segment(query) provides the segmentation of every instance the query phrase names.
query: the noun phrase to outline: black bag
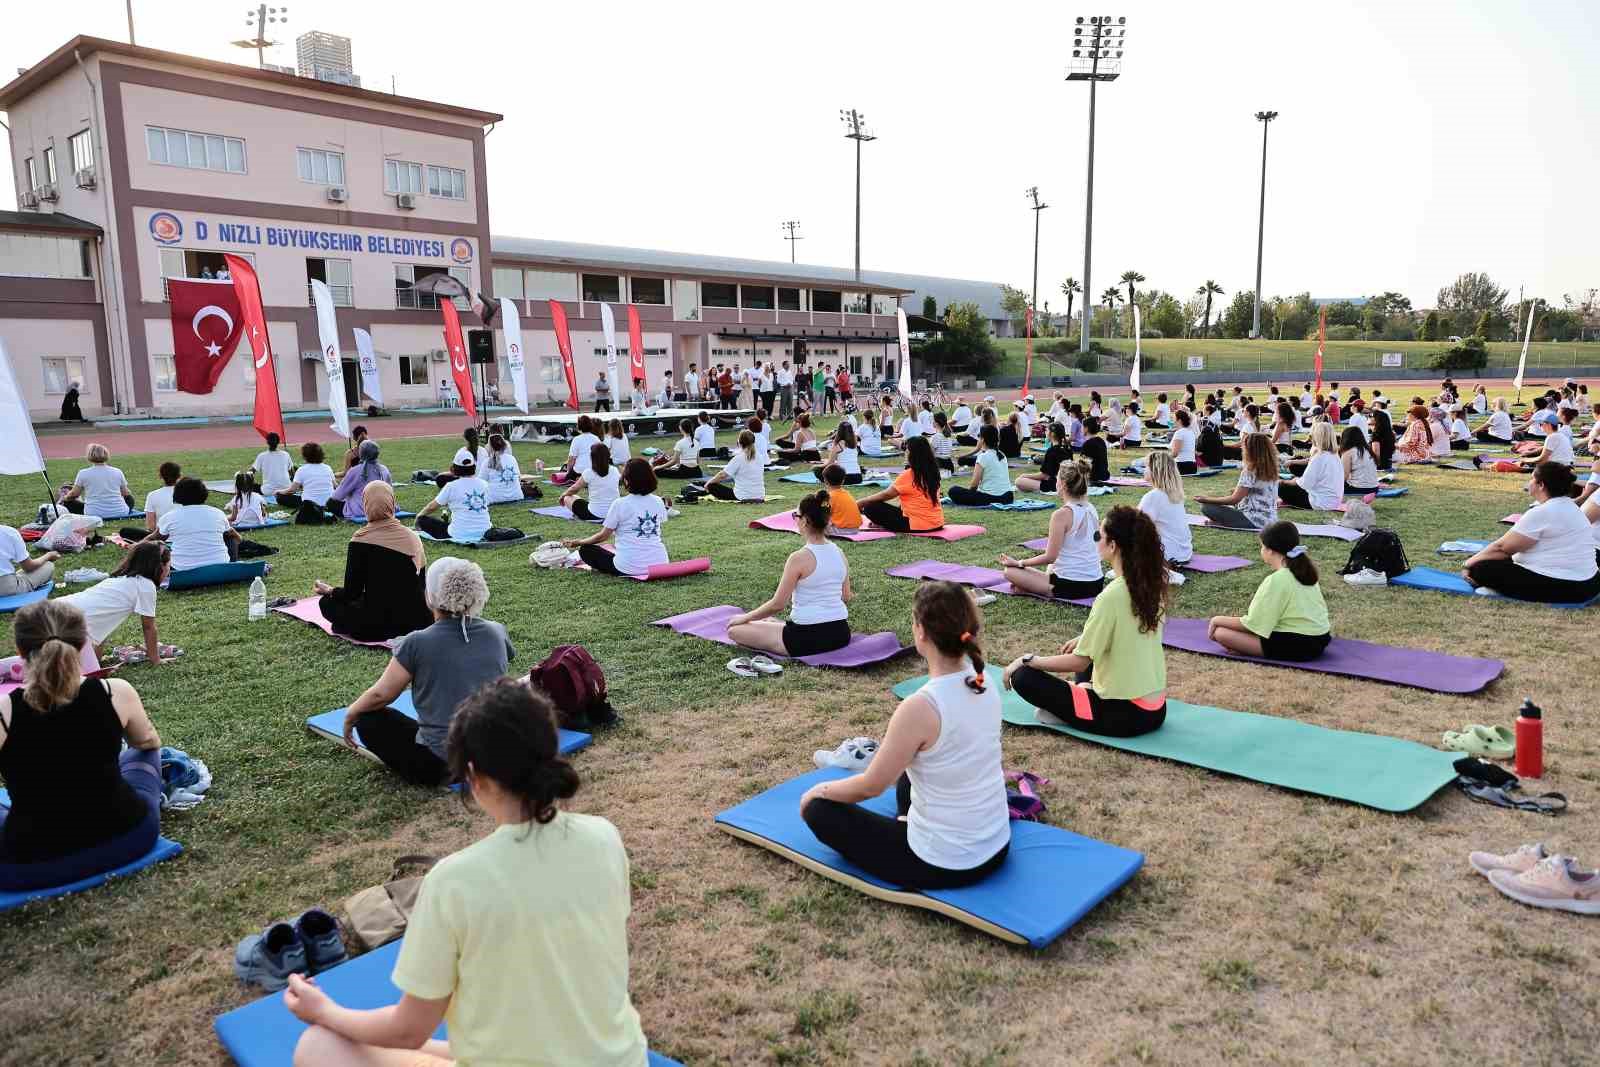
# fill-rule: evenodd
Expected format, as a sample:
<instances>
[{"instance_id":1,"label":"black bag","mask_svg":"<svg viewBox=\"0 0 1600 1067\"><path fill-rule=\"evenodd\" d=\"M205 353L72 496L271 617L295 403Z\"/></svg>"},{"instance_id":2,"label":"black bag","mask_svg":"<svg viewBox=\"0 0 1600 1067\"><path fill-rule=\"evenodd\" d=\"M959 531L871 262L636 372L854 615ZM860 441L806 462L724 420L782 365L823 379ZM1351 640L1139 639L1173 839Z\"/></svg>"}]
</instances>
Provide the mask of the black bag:
<instances>
[{"instance_id":1,"label":"black bag","mask_svg":"<svg viewBox=\"0 0 1600 1067\"><path fill-rule=\"evenodd\" d=\"M1391 579L1405 573L1411 569L1400 538L1393 530L1375 528L1365 533L1353 546L1348 561L1339 573L1347 575L1366 569L1382 572Z\"/></svg>"},{"instance_id":2,"label":"black bag","mask_svg":"<svg viewBox=\"0 0 1600 1067\"><path fill-rule=\"evenodd\" d=\"M303 501L297 510L294 522L298 525L325 525L335 523L339 521L324 508L309 501Z\"/></svg>"},{"instance_id":3,"label":"black bag","mask_svg":"<svg viewBox=\"0 0 1600 1067\"><path fill-rule=\"evenodd\" d=\"M481 540L491 542L521 540L525 535L521 529L492 526L483 533Z\"/></svg>"}]
</instances>

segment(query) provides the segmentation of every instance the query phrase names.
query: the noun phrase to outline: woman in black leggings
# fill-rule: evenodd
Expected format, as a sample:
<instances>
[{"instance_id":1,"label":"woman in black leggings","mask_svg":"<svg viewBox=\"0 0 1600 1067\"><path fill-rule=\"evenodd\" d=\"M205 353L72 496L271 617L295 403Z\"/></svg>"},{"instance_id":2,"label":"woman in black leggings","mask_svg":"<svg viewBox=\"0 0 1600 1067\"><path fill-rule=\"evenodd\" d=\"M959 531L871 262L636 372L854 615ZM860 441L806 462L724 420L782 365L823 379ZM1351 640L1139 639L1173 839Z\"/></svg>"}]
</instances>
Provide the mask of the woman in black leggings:
<instances>
[{"instance_id":1,"label":"woman in black leggings","mask_svg":"<svg viewBox=\"0 0 1600 1067\"><path fill-rule=\"evenodd\" d=\"M925 437L911 437L906 444L906 468L889 488L860 499L858 503L862 514L878 527L900 533L933 531L943 527L944 521L941 499L941 474L931 446ZM889 501L900 498L899 507Z\"/></svg>"},{"instance_id":2,"label":"woman in black leggings","mask_svg":"<svg viewBox=\"0 0 1600 1067\"><path fill-rule=\"evenodd\" d=\"M1570 466L1547 461L1536 467L1527 492L1534 503L1508 532L1469 559L1464 567L1464 576L1474 587L1514 599L1543 603L1585 603L1600 594L1600 574L1589 517L1575 504L1576 478Z\"/></svg>"}]
</instances>

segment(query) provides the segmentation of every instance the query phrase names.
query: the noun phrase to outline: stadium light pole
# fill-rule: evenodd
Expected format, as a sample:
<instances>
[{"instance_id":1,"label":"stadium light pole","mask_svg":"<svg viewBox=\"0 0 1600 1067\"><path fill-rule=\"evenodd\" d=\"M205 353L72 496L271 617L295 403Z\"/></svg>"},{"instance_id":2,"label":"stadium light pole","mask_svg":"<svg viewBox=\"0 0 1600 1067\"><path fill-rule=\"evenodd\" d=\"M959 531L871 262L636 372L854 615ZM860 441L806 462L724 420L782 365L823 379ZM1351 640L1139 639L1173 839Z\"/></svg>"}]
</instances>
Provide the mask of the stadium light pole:
<instances>
[{"instance_id":1,"label":"stadium light pole","mask_svg":"<svg viewBox=\"0 0 1600 1067\"><path fill-rule=\"evenodd\" d=\"M796 263L795 252L795 242L804 238L796 233L800 225L799 220L788 220L781 223L781 227L786 231L786 235L785 239L791 244L791 263Z\"/></svg>"},{"instance_id":2,"label":"stadium light pole","mask_svg":"<svg viewBox=\"0 0 1600 1067\"><path fill-rule=\"evenodd\" d=\"M1030 306L1033 310L1034 317L1037 318L1037 288L1040 230L1040 213L1050 205L1040 202L1038 186L1034 186L1025 190L1025 194L1031 201L1031 209L1035 214L1035 233L1032 282L1032 290L1030 300Z\"/></svg>"},{"instance_id":3,"label":"stadium light pole","mask_svg":"<svg viewBox=\"0 0 1600 1067\"><path fill-rule=\"evenodd\" d=\"M288 23L288 7L270 7L265 4L259 4L255 10L247 13L247 26L255 31L256 37L232 42L235 46L256 50L258 58L258 67L264 68L264 48L276 46L279 42L266 39L268 25L272 23Z\"/></svg>"},{"instance_id":4,"label":"stadium light pole","mask_svg":"<svg viewBox=\"0 0 1600 1067\"><path fill-rule=\"evenodd\" d=\"M1263 139L1260 190L1260 202L1258 228L1258 259L1251 339L1260 338L1261 320L1262 266L1264 242L1264 214L1267 147L1267 135L1270 122L1278 117L1279 112L1263 110L1255 113L1255 118L1262 123Z\"/></svg>"},{"instance_id":5,"label":"stadium light pole","mask_svg":"<svg viewBox=\"0 0 1600 1067\"><path fill-rule=\"evenodd\" d=\"M865 115L854 108L846 110L841 108L839 115L847 130L845 137L856 142L855 226L855 250L854 273L855 281L860 282L861 240L861 148L863 142L875 140L876 136L867 131L865 124Z\"/></svg>"},{"instance_id":6,"label":"stadium light pole","mask_svg":"<svg viewBox=\"0 0 1600 1067\"><path fill-rule=\"evenodd\" d=\"M1081 17L1075 19L1072 59L1067 76L1067 81L1086 81L1090 84L1088 134L1083 292L1086 298L1080 340L1080 352L1086 353L1089 348L1090 323L1092 319L1090 267L1091 261L1096 97L1097 83L1113 81L1119 76L1126 40L1126 17L1099 16Z\"/></svg>"}]
</instances>

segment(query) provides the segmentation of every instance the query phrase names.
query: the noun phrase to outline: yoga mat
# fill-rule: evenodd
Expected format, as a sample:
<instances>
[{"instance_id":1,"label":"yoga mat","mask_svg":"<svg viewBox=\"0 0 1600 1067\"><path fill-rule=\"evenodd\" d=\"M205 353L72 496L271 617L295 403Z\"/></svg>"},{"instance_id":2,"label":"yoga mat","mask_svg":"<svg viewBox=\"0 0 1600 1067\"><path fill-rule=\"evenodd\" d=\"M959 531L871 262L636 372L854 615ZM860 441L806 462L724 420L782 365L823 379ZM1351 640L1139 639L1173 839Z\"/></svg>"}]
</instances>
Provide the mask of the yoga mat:
<instances>
[{"instance_id":1,"label":"yoga mat","mask_svg":"<svg viewBox=\"0 0 1600 1067\"><path fill-rule=\"evenodd\" d=\"M798 521L791 512L782 512L777 514L754 520L749 523L750 528L765 529L779 532L798 533ZM857 542L891 539L895 536L894 532L883 530L830 530L828 537Z\"/></svg>"},{"instance_id":2,"label":"yoga mat","mask_svg":"<svg viewBox=\"0 0 1600 1067\"><path fill-rule=\"evenodd\" d=\"M1044 728L1117 749L1170 760L1264 783L1398 813L1414 809L1456 778L1453 762L1460 754L1433 749L1419 743L1381 735L1330 729L1283 717L1234 711L1168 699L1166 722L1159 730L1129 739L1088 734L1059 723L1039 721L1037 710L1016 694L1002 689L1004 721L1013 725ZM927 680L919 676L894 687L897 696L906 696ZM991 666L988 670L993 685L1000 688L1002 669Z\"/></svg>"},{"instance_id":3,"label":"yoga mat","mask_svg":"<svg viewBox=\"0 0 1600 1067\"><path fill-rule=\"evenodd\" d=\"M1363 535L1361 531L1334 524L1309 524L1295 523L1296 528L1302 537L1325 537L1348 542L1358 541ZM1259 534L1258 530L1247 528L1237 528L1212 524L1204 515L1189 513L1187 519L1189 525L1202 528L1227 532Z\"/></svg>"},{"instance_id":4,"label":"yoga mat","mask_svg":"<svg viewBox=\"0 0 1600 1067\"><path fill-rule=\"evenodd\" d=\"M603 520L590 520L580 519L568 508L556 505L554 506L546 506L528 509L531 514L547 517L576 521L600 524Z\"/></svg>"},{"instance_id":5,"label":"yoga mat","mask_svg":"<svg viewBox=\"0 0 1600 1067\"><path fill-rule=\"evenodd\" d=\"M54 588L54 582L52 581L39 589L29 592L0 597L0 613L6 613L13 612L27 605L47 599Z\"/></svg>"},{"instance_id":6,"label":"yoga mat","mask_svg":"<svg viewBox=\"0 0 1600 1067\"><path fill-rule=\"evenodd\" d=\"M934 560L921 560L889 568L884 572L891 577L924 580L943 580L976 587L1000 595L1024 596L1052 603L1066 603L1086 607L1093 606L1093 597L1066 600L1035 594L1018 588L1007 579L1002 571L987 568L950 563Z\"/></svg>"},{"instance_id":7,"label":"yoga mat","mask_svg":"<svg viewBox=\"0 0 1600 1067\"><path fill-rule=\"evenodd\" d=\"M1408 572L1389 579L1389 585L1394 586L1428 590L1457 595L1478 596L1476 590L1462 575L1426 567L1412 567ZM1546 604L1534 601L1521 601L1495 594L1481 594L1485 599L1498 600L1562 609L1579 609L1588 607L1600 600L1600 595L1582 603L1564 603Z\"/></svg>"},{"instance_id":8,"label":"yoga mat","mask_svg":"<svg viewBox=\"0 0 1600 1067\"><path fill-rule=\"evenodd\" d=\"M903 645L893 630L870 634L853 634L845 648L822 654L797 657L798 661L816 667L858 668L887 661L912 650L911 646ZM745 610L728 604L684 613L655 621L652 625L667 627L678 633L741 648L727 636L727 621ZM779 659L788 659L792 657L764 653Z\"/></svg>"},{"instance_id":9,"label":"yoga mat","mask_svg":"<svg viewBox=\"0 0 1600 1067\"><path fill-rule=\"evenodd\" d=\"M994 873L976 885L958 889L922 892L900 889L865 872L816 839L799 814L799 799L813 784L850 776L843 768L825 768L793 778L716 815L716 828L770 851L834 881L880 900L934 911L1010 943L1045 948L1136 873L1143 864L1144 855L1042 823L1021 820L1010 823L1011 843L1006 859ZM861 805L886 816L896 813L893 788Z\"/></svg>"},{"instance_id":10,"label":"yoga mat","mask_svg":"<svg viewBox=\"0 0 1600 1067\"><path fill-rule=\"evenodd\" d=\"M641 581L666 580L708 571L712 570L710 557L699 557L692 559L653 565L642 575L620 575L620 577ZM587 565L579 564L571 569L594 572Z\"/></svg>"},{"instance_id":11,"label":"yoga mat","mask_svg":"<svg viewBox=\"0 0 1600 1067\"><path fill-rule=\"evenodd\" d=\"M209 565L180 571L175 570L170 573L166 588L173 591L242 582L265 575L267 564L261 560L252 560Z\"/></svg>"},{"instance_id":12,"label":"yoga mat","mask_svg":"<svg viewBox=\"0 0 1600 1067\"><path fill-rule=\"evenodd\" d=\"M136 860L112 870L59 886L23 891L0 891L0 912L8 911L34 900L51 899L85 891L105 884L111 880L129 875L160 862L174 858L182 852L182 845L163 837L159 837L150 852ZM7 791L0 788L0 808L9 809L10 803Z\"/></svg>"},{"instance_id":13,"label":"yoga mat","mask_svg":"<svg viewBox=\"0 0 1600 1067\"><path fill-rule=\"evenodd\" d=\"M938 530L930 531L911 531L902 536L908 536L929 538L949 542L957 541L986 533L986 527L980 525L948 524ZM873 526L869 526L864 528L869 532L882 532L880 528Z\"/></svg>"},{"instance_id":14,"label":"yoga mat","mask_svg":"<svg viewBox=\"0 0 1600 1067\"><path fill-rule=\"evenodd\" d=\"M491 549L519 545L535 539L532 534L524 534L518 538L492 541L466 541L450 538L436 538L421 530L417 530L418 537L422 540L438 543L446 543L474 549Z\"/></svg>"},{"instance_id":15,"label":"yoga mat","mask_svg":"<svg viewBox=\"0 0 1600 1067\"><path fill-rule=\"evenodd\" d=\"M994 503L975 505L956 504L947 497L941 503L942 507L953 507L971 510L1018 511L1028 511L1051 510L1057 506L1053 501L1037 499L1031 499L1015 500L1009 503Z\"/></svg>"},{"instance_id":16,"label":"yoga mat","mask_svg":"<svg viewBox=\"0 0 1600 1067\"><path fill-rule=\"evenodd\" d=\"M208 491L232 495L236 492L236 486L234 480L230 479L221 479L204 481L203 484Z\"/></svg>"},{"instance_id":17,"label":"yoga mat","mask_svg":"<svg viewBox=\"0 0 1600 1067\"><path fill-rule=\"evenodd\" d=\"M1456 540L1442 543L1435 552L1442 554L1474 554L1486 547L1493 542L1476 540Z\"/></svg>"},{"instance_id":18,"label":"yoga mat","mask_svg":"<svg viewBox=\"0 0 1600 1067\"><path fill-rule=\"evenodd\" d=\"M1246 568L1252 565L1250 561L1241 557L1221 555L1211 555L1194 553L1189 560L1179 565L1179 569L1201 573L1217 573ZM1020 543L1022 547L1038 552L1044 551L1048 545L1048 538L1040 538Z\"/></svg>"},{"instance_id":19,"label":"yoga mat","mask_svg":"<svg viewBox=\"0 0 1600 1067\"><path fill-rule=\"evenodd\" d=\"M219 1040L238 1067L287 1067L292 1062L294 1049L307 1027L285 1007L283 991L261 997L215 1018L213 1026ZM403 941L397 940L317 974L315 983L342 1007L368 1011L398 1003L402 992L390 981ZM650 1051L646 1067L681 1067L677 1062ZM431 1036L443 1040L448 1034L443 1022Z\"/></svg>"},{"instance_id":20,"label":"yoga mat","mask_svg":"<svg viewBox=\"0 0 1600 1067\"><path fill-rule=\"evenodd\" d=\"M779 481L810 485L818 485L822 484L813 471L806 471L800 473L781 475ZM891 479L886 478L870 477L864 473L863 480L855 485L885 487L891 484Z\"/></svg>"},{"instance_id":21,"label":"yoga mat","mask_svg":"<svg viewBox=\"0 0 1600 1067\"><path fill-rule=\"evenodd\" d=\"M403 510L397 510L394 517L400 519L414 518L416 513L411 511ZM364 525L368 522L364 516L358 519L354 518L341 520L358 525Z\"/></svg>"},{"instance_id":22,"label":"yoga mat","mask_svg":"<svg viewBox=\"0 0 1600 1067\"><path fill-rule=\"evenodd\" d=\"M291 520L267 518L263 523L257 524L234 524L233 529L237 531L241 531L245 532L290 525Z\"/></svg>"},{"instance_id":23,"label":"yoga mat","mask_svg":"<svg viewBox=\"0 0 1600 1067\"><path fill-rule=\"evenodd\" d=\"M1502 674L1505 665L1501 660L1460 657L1424 650L1391 646L1335 637L1321 657L1310 662L1294 662L1240 655L1207 638L1208 619L1167 618L1162 639L1166 647L1206 655L1285 668L1352 677L1450 694L1468 694L1480 691Z\"/></svg>"},{"instance_id":24,"label":"yoga mat","mask_svg":"<svg viewBox=\"0 0 1600 1067\"><path fill-rule=\"evenodd\" d=\"M1524 512L1518 512L1507 515L1499 521L1503 524L1513 525L1523 517Z\"/></svg>"},{"instance_id":25,"label":"yoga mat","mask_svg":"<svg viewBox=\"0 0 1600 1067\"><path fill-rule=\"evenodd\" d=\"M307 718L306 725L310 732L343 746L343 722L348 705ZM589 746L592 741L592 735L582 732L559 729L558 751L565 756ZM389 707L413 719L418 717L409 688L393 701ZM362 745L358 727L354 735L358 746L356 750L359 755L381 765L382 761Z\"/></svg>"},{"instance_id":26,"label":"yoga mat","mask_svg":"<svg viewBox=\"0 0 1600 1067\"><path fill-rule=\"evenodd\" d=\"M309 624L319 629L330 637L356 645L393 651L399 638L382 641L362 641L349 636L333 632L330 623L322 614L319 607L320 596L315 595L296 601L293 605L270 609L274 612Z\"/></svg>"}]
</instances>

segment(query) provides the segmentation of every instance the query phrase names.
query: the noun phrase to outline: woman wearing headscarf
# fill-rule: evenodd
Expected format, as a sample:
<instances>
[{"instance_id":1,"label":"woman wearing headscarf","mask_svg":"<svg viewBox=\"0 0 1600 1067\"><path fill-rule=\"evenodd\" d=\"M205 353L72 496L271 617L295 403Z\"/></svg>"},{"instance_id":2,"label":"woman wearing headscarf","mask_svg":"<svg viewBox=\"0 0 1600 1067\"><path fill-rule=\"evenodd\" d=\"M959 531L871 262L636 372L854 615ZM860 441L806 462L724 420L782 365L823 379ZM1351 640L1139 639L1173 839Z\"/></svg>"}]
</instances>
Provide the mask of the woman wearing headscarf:
<instances>
[{"instance_id":1,"label":"woman wearing headscarf","mask_svg":"<svg viewBox=\"0 0 1600 1067\"><path fill-rule=\"evenodd\" d=\"M386 641L429 626L434 619L424 595L425 548L415 532L395 519L396 503L392 487L384 481L373 481L366 484L361 497L362 511L368 521L355 533L348 547L344 585L335 588L319 580L315 584L321 613L335 632L362 641Z\"/></svg>"},{"instance_id":2,"label":"woman wearing headscarf","mask_svg":"<svg viewBox=\"0 0 1600 1067\"><path fill-rule=\"evenodd\" d=\"M329 510L334 511L334 504L342 505L344 519L360 522L368 518L363 504L365 488L372 483L392 483L392 477L387 467L378 461L380 450L376 442L369 439L362 441L358 449L359 462L348 469L330 498Z\"/></svg>"}]
</instances>

